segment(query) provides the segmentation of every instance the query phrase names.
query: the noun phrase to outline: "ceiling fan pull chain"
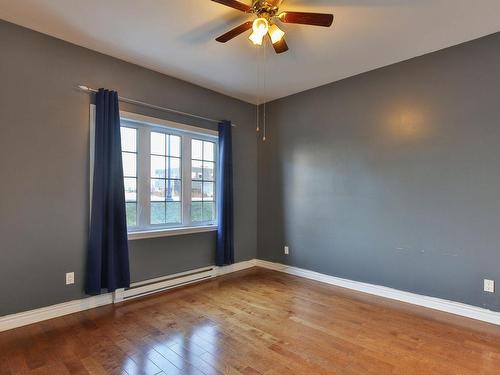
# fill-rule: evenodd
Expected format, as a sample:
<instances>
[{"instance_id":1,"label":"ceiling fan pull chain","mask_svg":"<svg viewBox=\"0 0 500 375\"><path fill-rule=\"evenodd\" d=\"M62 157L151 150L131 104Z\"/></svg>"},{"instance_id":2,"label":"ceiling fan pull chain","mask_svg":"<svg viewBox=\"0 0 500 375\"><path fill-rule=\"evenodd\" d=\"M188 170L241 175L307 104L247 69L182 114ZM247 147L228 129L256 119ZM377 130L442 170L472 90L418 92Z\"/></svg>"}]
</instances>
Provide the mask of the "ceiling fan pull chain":
<instances>
[{"instance_id":1,"label":"ceiling fan pull chain","mask_svg":"<svg viewBox=\"0 0 500 375\"><path fill-rule=\"evenodd\" d=\"M257 104L256 113L256 120L257 118L256 123L257 121L256 128L256 132L260 132L260 123L259 125L260 119L259 106L261 105ZM259 104L259 101L258 102Z\"/></svg>"},{"instance_id":2,"label":"ceiling fan pull chain","mask_svg":"<svg viewBox=\"0 0 500 375\"><path fill-rule=\"evenodd\" d=\"M264 85L263 92L264 99L263 110L263 141L266 141L266 99L267 95L266 94L267 86L266 82L267 74L267 69L266 52L266 48L264 45L263 52L263 65L264 63L263 72L263 87Z\"/></svg>"},{"instance_id":3,"label":"ceiling fan pull chain","mask_svg":"<svg viewBox=\"0 0 500 375\"><path fill-rule=\"evenodd\" d=\"M260 51L258 51L257 60L257 65L256 63L257 69L257 81L256 79L257 87L257 110L256 108L257 114L257 126L256 131L260 133L260 115L261 95L261 67L262 59L261 57L262 55Z\"/></svg>"}]
</instances>

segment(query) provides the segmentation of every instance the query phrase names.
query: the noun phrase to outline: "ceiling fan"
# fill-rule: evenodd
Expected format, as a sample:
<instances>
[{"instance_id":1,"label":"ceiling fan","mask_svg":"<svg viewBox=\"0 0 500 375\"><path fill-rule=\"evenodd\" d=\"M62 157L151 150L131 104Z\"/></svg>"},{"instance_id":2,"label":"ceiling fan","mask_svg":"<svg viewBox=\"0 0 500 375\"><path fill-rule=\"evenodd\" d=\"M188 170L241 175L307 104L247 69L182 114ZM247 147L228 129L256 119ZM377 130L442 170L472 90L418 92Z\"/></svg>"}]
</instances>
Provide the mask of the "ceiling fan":
<instances>
[{"instance_id":1,"label":"ceiling fan","mask_svg":"<svg viewBox=\"0 0 500 375\"><path fill-rule=\"evenodd\" d=\"M216 38L217 42L225 43L252 28L252 32L249 38L255 45L262 45L264 37L267 33L277 54L285 52L289 49L284 38L284 33L277 25L274 21L278 20L284 23L290 23L319 26L328 27L332 25L334 17L332 14L279 11L279 8L283 0L252 0L252 6L248 5L235 0L211 0L246 13L256 14L257 18L253 21L248 21L239 26Z\"/></svg>"}]
</instances>

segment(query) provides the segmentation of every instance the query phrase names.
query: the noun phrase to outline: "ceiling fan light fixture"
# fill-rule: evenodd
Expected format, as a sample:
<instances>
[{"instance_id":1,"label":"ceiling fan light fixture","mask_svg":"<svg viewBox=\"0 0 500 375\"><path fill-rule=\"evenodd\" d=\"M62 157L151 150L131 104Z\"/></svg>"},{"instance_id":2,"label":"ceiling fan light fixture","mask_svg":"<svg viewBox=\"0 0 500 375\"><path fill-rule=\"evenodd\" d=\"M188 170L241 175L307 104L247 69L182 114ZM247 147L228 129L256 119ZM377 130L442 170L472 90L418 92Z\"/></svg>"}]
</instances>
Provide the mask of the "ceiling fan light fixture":
<instances>
[{"instance_id":1,"label":"ceiling fan light fixture","mask_svg":"<svg viewBox=\"0 0 500 375\"><path fill-rule=\"evenodd\" d=\"M253 21L252 27L253 31L249 38L253 43L255 45L262 45L263 39L263 38L267 33L269 30L269 24L266 18L258 18Z\"/></svg>"},{"instance_id":2,"label":"ceiling fan light fixture","mask_svg":"<svg viewBox=\"0 0 500 375\"><path fill-rule=\"evenodd\" d=\"M268 32L269 28L269 23L266 19L261 17L254 20L252 27L253 28L253 32L259 35L262 35L262 37Z\"/></svg>"},{"instance_id":3,"label":"ceiling fan light fixture","mask_svg":"<svg viewBox=\"0 0 500 375\"><path fill-rule=\"evenodd\" d=\"M254 32L253 31L249 38L255 46L256 45L262 45L263 39L263 35Z\"/></svg>"},{"instance_id":4,"label":"ceiling fan light fixture","mask_svg":"<svg viewBox=\"0 0 500 375\"><path fill-rule=\"evenodd\" d=\"M268 32L271 39L272 43L273 44L277 43L281 41L285 34L285 32L280 29L277 25L274 24L269 27L269 31Z\"/></svg>"}]
</instances>

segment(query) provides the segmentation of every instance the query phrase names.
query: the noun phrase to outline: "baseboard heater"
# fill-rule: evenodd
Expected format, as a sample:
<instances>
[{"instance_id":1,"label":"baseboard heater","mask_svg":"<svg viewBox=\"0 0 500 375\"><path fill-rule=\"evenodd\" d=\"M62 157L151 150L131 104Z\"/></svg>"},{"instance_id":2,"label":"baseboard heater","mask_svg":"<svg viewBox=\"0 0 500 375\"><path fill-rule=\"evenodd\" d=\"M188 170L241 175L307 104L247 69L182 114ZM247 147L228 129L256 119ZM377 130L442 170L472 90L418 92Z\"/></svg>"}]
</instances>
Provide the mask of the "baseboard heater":
<instances>
[{"instance_id":1,"label":"baseboard heater","mask_svg":"<svg viewBox=\"0 0 500 375\"><path fill-rule=\"evenodd\" d=\"M215 267L207 267L203 268L192 270L154 279L133 283L131 287L120 291L115 294L115 302L125 301L174 288L209 279L216 276L216 271Z\"/></svg>"}]
</instances>

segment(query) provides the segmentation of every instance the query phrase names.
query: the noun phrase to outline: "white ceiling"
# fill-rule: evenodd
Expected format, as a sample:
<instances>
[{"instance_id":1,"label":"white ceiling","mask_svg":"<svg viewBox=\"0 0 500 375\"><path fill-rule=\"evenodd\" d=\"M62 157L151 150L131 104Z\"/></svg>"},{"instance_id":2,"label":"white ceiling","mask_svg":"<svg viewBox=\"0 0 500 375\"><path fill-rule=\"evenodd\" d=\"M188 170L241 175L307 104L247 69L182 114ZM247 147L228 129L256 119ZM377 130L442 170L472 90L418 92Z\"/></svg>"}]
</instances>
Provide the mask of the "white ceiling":
<instances>
[{"instance_id":1,"label":"white ceiling","mask_svg":"<svg viewBox=\"0 0 500 375\"><path fill-rule=\"evenodd\" d=\"M264 98L257 94L265 89L265 99L272 100L380 67L500 31L500 0L285 0L281 9L335 13L335 20L332 28L283 24L290 51L277 56L269 45L266 51L266 83L262 80L264 68L258 69L264 50L253 46L244 34L226 44L216 43L214 38L248 19L248 15L208 0L22 0L0 0L0 18L56 37L202 86L252 103L261 102Z\"/></svg>"}]
</instances>

